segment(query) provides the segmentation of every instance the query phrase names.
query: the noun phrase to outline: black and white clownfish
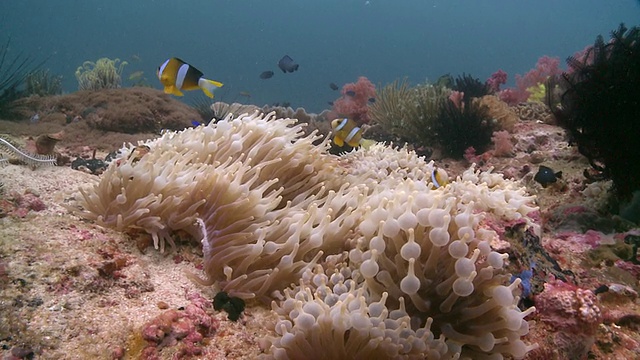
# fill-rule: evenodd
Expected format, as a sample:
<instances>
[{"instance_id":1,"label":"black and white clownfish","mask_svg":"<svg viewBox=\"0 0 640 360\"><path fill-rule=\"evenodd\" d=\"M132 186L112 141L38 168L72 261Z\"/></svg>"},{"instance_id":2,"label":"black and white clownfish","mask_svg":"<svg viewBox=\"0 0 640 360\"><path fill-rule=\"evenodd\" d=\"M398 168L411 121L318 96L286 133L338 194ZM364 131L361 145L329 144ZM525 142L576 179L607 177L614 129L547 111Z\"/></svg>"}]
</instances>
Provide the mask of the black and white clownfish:
<instances>
[{"instance_id":1,"label":"black and white clownfish","mask_svg":"<svg viewBox=\"0 0 640 360\"><path fill-rule=\"evenodd\" d=\"M436 167L434 167L431 176L432 183L434 184L434 188L437 188L448 185L448 175L444 169Z\"/></svg>"},{"instance_id":2,"label":"black and white clownfish","mask_svg":"<svg viewBox=\"0 0 640 360\"><path fill-rule=\"evenodd\" d=\"M172 94L176 96L183 96L182 90L186 91L200 89L210 98L214 98L213 91L217 88L224 85L217 81L205 79L202 72L178 58L170 58L163 63L158 69L157 75L164 88L164 92L168 94Z\"/></svg>"}]
</instances>

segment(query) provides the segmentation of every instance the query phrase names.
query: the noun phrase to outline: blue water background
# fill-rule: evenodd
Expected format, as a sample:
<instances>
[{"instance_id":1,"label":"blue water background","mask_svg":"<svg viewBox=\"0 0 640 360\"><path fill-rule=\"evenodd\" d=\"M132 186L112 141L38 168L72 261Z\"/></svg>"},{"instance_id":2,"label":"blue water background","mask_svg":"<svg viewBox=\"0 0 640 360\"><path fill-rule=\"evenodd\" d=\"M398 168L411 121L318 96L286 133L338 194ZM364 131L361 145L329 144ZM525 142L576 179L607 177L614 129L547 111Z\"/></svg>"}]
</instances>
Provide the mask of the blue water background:
<instances>
[{"instance_id":1,"label":"blue water background","mask_svg":"<svg viewBox=\"0 0 640 360\"><path fill-rule=\"evenodd\" d=\"M509 84L514 85L514 74L527 72L543 54L564 58L592 43L598 34L606 36L622 22L630 26L640 24L640 6L636 0L553 0L531 1L505 0L273 0L199 0L185 1L152 0L66 1L36 0L5 0L0 2L0 42L11 36L10 56L22 52L38 58L50 57L45 66L63 77L63 88L68 93L78 89L74 71L85 61L106 57L127 60L123 78L141 69L151 86L162 88L154 74L158 66L169 57L178 56L203 71L206 77L226 83L215 98L223 101L246 100L237 93L250 92L251 102L259 105L285 101L318 113L340 94L327 86L331 82L341 85L363 75L378 85L406 77L413 83L436 79L445 72L456 75L466 72L483 80L499 68L509 73ZM286 53L301 65L299 71L284 75L275 64ZM258 76L264 70L274 70L275 77L262 81Z\"/></svg>"}]
</instances>

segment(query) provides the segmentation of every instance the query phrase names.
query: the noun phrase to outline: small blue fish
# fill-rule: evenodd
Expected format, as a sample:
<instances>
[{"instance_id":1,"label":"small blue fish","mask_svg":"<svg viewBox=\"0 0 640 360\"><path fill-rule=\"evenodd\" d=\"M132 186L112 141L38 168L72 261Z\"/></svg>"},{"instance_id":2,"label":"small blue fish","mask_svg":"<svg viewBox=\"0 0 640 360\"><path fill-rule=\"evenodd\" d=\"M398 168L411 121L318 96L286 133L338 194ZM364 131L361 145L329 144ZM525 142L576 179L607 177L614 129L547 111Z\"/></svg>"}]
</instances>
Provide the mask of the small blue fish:
<instances>
[{"instance_id":1,"label":"small blue fish","mask_svg":"<svg viewBox=\"0 0 640 360\"><path fill-rule=\"evenodd\" d=\"M346 91L345 94L351 97L355 97L356 96L356 92L352 90L348 90L350 91Z\"/></svg>"},{"instance_id":2,"label":"small blue fish","mask_svg":"<svg viewBox=\"0 0 640 360\"><path fill-rule=\"evenodd\" d=\"M373 98L369 98L368 101L370 103L375 103L376 99L372 97Z\"/></svg>"},{"instance_id":3,"label":"small blue fish","mask_svg":"<svg viewBox=\"0 0 640 360\"><path fill-rule=\"evenodd\" d=\"M202 123L196 120L192 120L191 123L194 127L197 127L201 125Z\"/></svg>"}]
</instances>

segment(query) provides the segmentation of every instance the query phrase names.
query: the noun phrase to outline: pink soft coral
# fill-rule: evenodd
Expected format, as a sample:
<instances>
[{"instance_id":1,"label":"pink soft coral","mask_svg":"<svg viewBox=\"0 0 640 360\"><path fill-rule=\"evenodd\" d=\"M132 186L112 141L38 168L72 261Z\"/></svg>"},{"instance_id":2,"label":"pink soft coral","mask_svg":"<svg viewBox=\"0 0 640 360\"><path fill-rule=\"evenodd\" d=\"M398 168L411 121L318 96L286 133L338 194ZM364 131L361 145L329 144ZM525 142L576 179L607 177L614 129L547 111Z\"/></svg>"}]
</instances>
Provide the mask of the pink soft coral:
<instances>
[{"instance_id":1,"label":"pink soft coral","mask_svg":"<svg viewBox=\"0 0 640 360\"><path fill-rule=\"evenodd\" d=\"M512 135L507 131L503 130L494 132L491 139L494 144L494 156L499 157L506 157L513 156L514 145L512 141Z\"/></svg>"},{"instance_id":2,"label":"pink soft coral","mask_svg":"<svg viewBox=\"0 0 640 360\"><path fill-rule=\"evenodd\" d=\"M529 71L524 75L516 75L516 87L511 89L507 89L500 91L499 95L500 99L511 105L527 101L530 95L528 89L539 84L544 84L550 76L558 76L563 72L560 68L560 59L555 57L550 57L545 55L539 58L534 68Z\"/></svg>"},{"instance_id":3,"label":"pink soft coral","mask_svg":"<svg viewBox=\"0 0 640 360\"><path fill-rule=\"evenodd\" d=\"M361 75L358 79L356 83L349 83L344 85L341 92L343 96L334 101L333 110L340 116L346 117L355 120L358 124L369 123L368 106L372 99L375 99L376 94L375 85L365 77Z\"/></svg>"},{"instance_id":4,"label":"pink soft coral","mask_svg":"<svg viewBox=\"0 0 640 360\"><path fill-rule=\"evenodd\" d=\"M499 69L491 75L489 79L486 80L486 84L488 87L491 93L498 93L500 90L500 85L502 85L506 83L507 79L507 73L500 69Z\"/></svg>"}]
</instances>

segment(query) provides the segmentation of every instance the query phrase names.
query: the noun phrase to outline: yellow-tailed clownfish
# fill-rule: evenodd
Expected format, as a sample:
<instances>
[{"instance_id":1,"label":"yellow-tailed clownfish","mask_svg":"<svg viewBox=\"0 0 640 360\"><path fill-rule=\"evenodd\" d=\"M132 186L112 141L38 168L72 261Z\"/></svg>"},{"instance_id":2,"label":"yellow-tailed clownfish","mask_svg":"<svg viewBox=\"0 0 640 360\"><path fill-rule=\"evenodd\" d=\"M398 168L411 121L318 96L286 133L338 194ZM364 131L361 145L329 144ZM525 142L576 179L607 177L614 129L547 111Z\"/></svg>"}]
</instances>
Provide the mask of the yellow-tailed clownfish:
<instances>
[{"instance_id":1,"label":"yellow-tailed clownfish","mask_svg":"<svg viewBox=\"0 0 640 360\"><path fill-rule=\"evenodd\" d=\"M344 118L338 118L333 120L331 124L333 131L333 140L336 145L340 147L344 146L345 143L352 147L356 147L360 145L362 141L362 130L352 119Z\"/></svg>"},{"instance_id":2,"label":"yellow-tailed clownfish","mask_svg":"<svg viewBox=\"0 0 640 360\"><path fill-rule=\"evenodd\" d=\"M200 89L210 98L214 97L213 92L215 88L224 86L221 82L205 79L203 73L194 67L177 58L170 58L163 63L158 69L157 75L164 88L164 92L168 94L172 94L176 96L183 96L182 90L186 91Z\"/></svg>"},{"instance_id":3,"label":"yellow-tailed clownfish","mask_svg":"<svg viewBox=\"0 0 640 360\"><path fill-rule=\"evenodd\" d=\"M448 175L445 170L440 168L434 167L431 176L432 183L434 184L434 188L437 188L448 185Z\"/></svg>"}]
</instances>

